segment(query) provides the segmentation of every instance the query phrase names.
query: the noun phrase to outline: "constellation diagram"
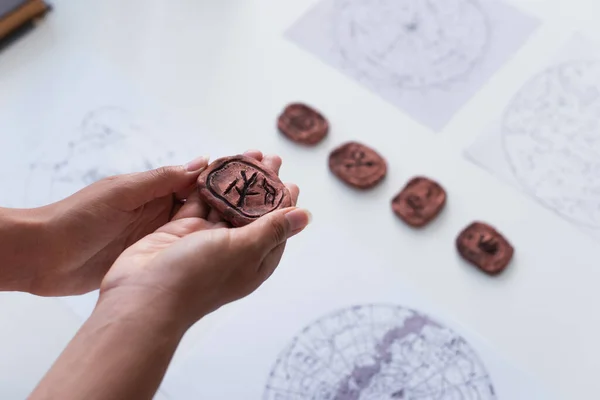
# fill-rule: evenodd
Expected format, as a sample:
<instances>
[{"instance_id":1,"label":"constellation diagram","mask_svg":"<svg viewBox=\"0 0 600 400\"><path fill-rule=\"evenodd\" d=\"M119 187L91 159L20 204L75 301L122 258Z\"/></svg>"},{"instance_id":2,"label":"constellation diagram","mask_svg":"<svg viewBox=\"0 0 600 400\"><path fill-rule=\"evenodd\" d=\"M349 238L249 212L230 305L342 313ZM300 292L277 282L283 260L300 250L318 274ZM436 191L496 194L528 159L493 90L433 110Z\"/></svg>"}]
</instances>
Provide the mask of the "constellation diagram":
<instances>
[{"instance_id":1,"label":"constellation diagram","mask_svg":"<svg viewBox=\"0 0 600 400\"><path fill-rule=\"evenodd\" d=\"M398 306L384 305L364 305L344 309L323 317L304 329L279 356L270 374L264 394L263 400L415 400L495 400L496 396L491 380L483 364L475 352L463 338L451 330L415 311Z\"/></svg>"},{"instance_id":2,"label":"constellation diagram","mask_svg":"<svg viewBox=\"0 0 600 400\"><path fill-rule=\"evenodd\" d=\"M144 120L140 120L134 113L119 107L108 106L95 109L87 114L76 131L76 135L68 139L64 146L53 143L46 144L44 154L35 162L29 165L29 177L26 190L25 200L28 205L40 205L59 200L70 195L76 191L103 178L119 174L147 170L163 165L172 159L173 153L165 149L164 144L159 144L151 134L151 129Z\"/></svg>"},{"instance_id":3,"label":"constellation diagram","mask_svg":"<svg viewBox=\"0 0 600 400\"><path fill-rule=\"evenodd\" d=\"M527 38L539 25L539 20L524 13L503 0L320 0L299 19L286 33L288 38L373 93L402 110L416 120L436 131L441 130L452 118L510 58L525 42Z\"/></svg>"},{"instance_id":4,"label":"constellation diagram","mask_svg":"<svg viewBox=\"0 0 600 400\"><path fill-rule=\"evenodd\" d=\"M514 175L523 187L545 205L567 219L579 225L594 228L600 228L600 61L573 61L551 67L529 81L515 96L505 112L502 124L502 137L505 156Z\"/></svg>"},{"instance_id":5,"label":"constellation diagram","mask_svg":"<svg viewBox=\"0 0 600 400\"><path fill-rule=\"evenodd\" d=\"M489 37L489 28L486 17L476 0L337 0L335 4L336 10L334 24L334 31L337 49L344 60L360 71L362 77L382 84L396 86L403 89L418 89L448 83L469 73L485 53Z\"/></svg>"}]
</instances>

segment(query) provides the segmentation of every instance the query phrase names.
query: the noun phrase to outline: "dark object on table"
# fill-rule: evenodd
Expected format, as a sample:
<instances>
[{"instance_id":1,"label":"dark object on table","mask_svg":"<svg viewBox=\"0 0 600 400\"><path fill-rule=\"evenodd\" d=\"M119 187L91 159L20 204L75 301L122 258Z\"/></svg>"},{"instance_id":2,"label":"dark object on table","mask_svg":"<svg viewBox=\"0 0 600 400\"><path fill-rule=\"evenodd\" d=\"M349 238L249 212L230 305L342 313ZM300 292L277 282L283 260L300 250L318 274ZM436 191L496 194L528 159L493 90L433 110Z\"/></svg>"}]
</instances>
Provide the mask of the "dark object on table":
<instances>
[{"instance_id":1,"label":"dark object on table","mask_svg":"<svg viewBox=\"0 0 600 400\"><path fill-rule=\"evenodd\" d=\"M368 189L373 187L381 181L386 176L387 170L387 163L376 151L362 144L355 142L349 142L337 148L330 154L329 161L329 168L337 177L349 185L359 189Z\"/></svg>"},{"instance_id":2,"label":"dark object on table","mask_svg":"<svg viewBox=\"0 0 600 400\"><path fill-rule=\"evenodd\" d=\"M438 215L445 205L447 196L445 191L437 182L425 177L416 177L411 179L398 195L392 201L392 208L396 215L409 225L415 227L421 227L426 225Z\"/></svg>"},{"instance_id":3,"label":"dark object on table","mask_svg":"<svg viewBox=\"0 0 600 400\"><path fill-rule=\"evenodd\" d=\"M323 115L314 109L304 104L298 103L294 103L287 106L279 117L278 122L278 128L281 133L294 142L307 145L314 145L322 141L328 133L329 129L329 124Z\"/></svg>"},{"instance_id":4,"label":"dark object on table","mask_svg":"<svg viewBox=\"0 0 600 400\"><path fill-rule=\"evenodd\" d=\"M219 159L210 164L198 179L200 196L226 220L236 227L247 225L262 216L277 209L291 207L291 197L288 190L275 173L267 169L259 162L246 156L239 155Z\"/></svg>"},{"instance_id":5,"label":"dark object on table","mask_svg":"<svg viewBox=\"0 0 600 400\"><path fill-rule=\"evenodd\" d=\"M507 266L513 257L514 249L508 241L498 232L493 227L481 222L474 222L461 232L456 241L457 248L462 257L483 271L491 275L496 275L502 272Z\"/></svg>"},{"instance_id":6,"label":"dark object on table","mask_svg":"<svg viewBox=\"0 0 600 400\"><path fill-rule=\"evenodd\" d=\"M7 44L11 43L34 26L35 21L44 16L52 8L42 0L0 0L0 49L4 48Z\"/></svg>"}]
</instances>

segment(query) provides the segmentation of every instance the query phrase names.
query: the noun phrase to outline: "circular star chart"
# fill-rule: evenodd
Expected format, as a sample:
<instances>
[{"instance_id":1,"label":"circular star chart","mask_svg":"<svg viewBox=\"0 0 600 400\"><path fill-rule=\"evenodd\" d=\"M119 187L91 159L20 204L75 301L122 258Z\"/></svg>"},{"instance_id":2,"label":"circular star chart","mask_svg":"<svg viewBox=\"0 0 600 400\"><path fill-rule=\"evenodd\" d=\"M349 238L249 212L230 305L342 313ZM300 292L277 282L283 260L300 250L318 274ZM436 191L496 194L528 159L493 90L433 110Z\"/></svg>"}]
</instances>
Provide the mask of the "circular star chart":
<instances>
[{"instance_id":1,"label":"circular star chart","mask_svg":"<svg viewBox=\"0 0 600 400\"><path fill-rule=\"evenodd\" d=\"M323 317L304 329L279 356L270 374L264 394L263 400L431 400L492 400L496 398L491 380L483 364L475 352L461 336L418 312L398 306L384 305L365 305L344 309Z\"/></svg>"},{"instance_id":2,"label":"circular star chart","mask_svg":"<svg viewBox=\"0 0 600 400\"><path fill-rule=\"evenodd\" d=\"M72 194L76 191L103 178L119 174L149 170L165 164L172 158L172 152L165 150L165 146L157 142L151 134L152 127L129 111L118 107L107 106L95 109L87 114L72 137L62 145L54 143L45 145L45 150L35 162L30 165L25 197L25 206L37 206L60 200Z\"/></svg>"},{"instance_id":3,"label":"circular star chart","mask_svg":"<svg viewBox=\"0 0 600 400\"><path fill-rule=\"evenodd\" d=\"M545 205L569 220L582 226L600 228L600 61L574 61L552 67L533 78L519 91L507 108L502 122L502 136L505 155L515 176L524 188Z\"/></svg>"},{"instance_id":4,"label":"circular star chart","mask_svg":"<svg viewBox=\"0 0 600 400\"><path fill-rule=\"evenodd\" d=\"M487 18L477 0L335 0L334 35L337 49L344 60L367 79L380 84L391 85L406 89L417 89L447 84L468 74L485 54L490 34L490 30Z\"/></svg>"}]
</instances>

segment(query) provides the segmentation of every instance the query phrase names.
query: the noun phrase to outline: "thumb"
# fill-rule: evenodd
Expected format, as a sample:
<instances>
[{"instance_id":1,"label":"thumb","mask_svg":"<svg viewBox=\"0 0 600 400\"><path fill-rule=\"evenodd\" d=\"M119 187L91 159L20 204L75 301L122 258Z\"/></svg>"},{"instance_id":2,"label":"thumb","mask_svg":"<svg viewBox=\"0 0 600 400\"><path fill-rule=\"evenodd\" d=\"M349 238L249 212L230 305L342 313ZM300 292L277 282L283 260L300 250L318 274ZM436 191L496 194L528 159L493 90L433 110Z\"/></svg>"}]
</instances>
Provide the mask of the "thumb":
<instances>
[{"instance_id":1,"label":"thumb","mask_svg":"<svg viewBox=\"0 0 600 400\"><path fill-rule=\"evenodd\" d=\"M112 183L116 185L115 189L120 195L125 207L130 209L134 209L155 199L179 192L193 185L196 181L201 172L205 169L208 163L208 157L201 157L185 165L179 166L167 166L143 172L121 175L112 180Z\"/></svg>"},{"instance_id":2,"label":"thumb","mask_svg":"<svg viewBox=\"0 0 600 400\"><path fill-rule=\"evenodd\" d=\"M286 208L288 209L279 210L265 215L248 225L235 230L236 234L241 236L257 247L265 254L269 252L279 245L283 243L288 239L304 230L311 220L311 214L306 210L295 208Z\"/></svg>"}]
</instances>

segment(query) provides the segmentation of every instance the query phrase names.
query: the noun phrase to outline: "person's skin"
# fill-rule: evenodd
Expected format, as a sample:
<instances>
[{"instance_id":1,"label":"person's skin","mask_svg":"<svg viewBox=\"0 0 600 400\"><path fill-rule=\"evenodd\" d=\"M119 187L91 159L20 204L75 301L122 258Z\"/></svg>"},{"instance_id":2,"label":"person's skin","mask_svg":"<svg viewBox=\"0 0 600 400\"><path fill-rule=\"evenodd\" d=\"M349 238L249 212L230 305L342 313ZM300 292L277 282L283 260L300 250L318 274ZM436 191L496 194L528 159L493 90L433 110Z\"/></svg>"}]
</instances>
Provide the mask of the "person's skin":
<instances>
[{"instance_id":1,"label":"person's skin","mask_svg":"<svg viewBox=\"0 0 600 400\"><path fill-rule=\"evenodd\" d=\"M146 172L115 176L97 182L63 200L45 207L24 210L0 209L0 253L3 259L3 264L0 270L0 290L24 291L43 296L51 296L81 294L98 288L105 273L123 250L143 237L168 222L179 199L186 199L194 189L196 180L207 163L207 158L201 158L182 166L166 167Z\"/></svg>"},{"instance_id":2,"label":"person's skin","mask_svg":"<svg viewBox=\"0 0 600 400\"><path fill-rule=\"evenodd\" d=\"M0 217L5 223L0 229L0 251L8 260L0 275L0 288L49 295L84 293L100 286L100 297L95 310L29 398L37 399L151 399L157 389L174 352L185 331L202 317L225 304L250 294L272 274L281 259L287 239L303 230L309 222L309 213L294 207L271 213L242 228L232 228L199 198L195 185L196 178L206 166L207 159L191 162L191 168L171 167L145 173L119 176L101 181L58 203L36 210L1 210ZM247 153L278 174L282 159L253 151ZM295 206L299 191L295 185L287 185ZM183 206L175 198L186 199Z\"/></svg>"}]
</instances>

